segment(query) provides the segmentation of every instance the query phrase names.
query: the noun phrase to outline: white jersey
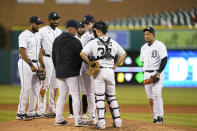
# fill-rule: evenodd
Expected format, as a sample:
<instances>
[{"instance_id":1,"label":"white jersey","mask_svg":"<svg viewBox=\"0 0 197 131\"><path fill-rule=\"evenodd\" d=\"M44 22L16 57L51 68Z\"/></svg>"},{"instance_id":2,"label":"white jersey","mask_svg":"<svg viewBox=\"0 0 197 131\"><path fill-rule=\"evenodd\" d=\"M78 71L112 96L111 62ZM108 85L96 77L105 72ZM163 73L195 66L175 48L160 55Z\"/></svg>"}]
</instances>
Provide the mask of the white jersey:
<instances>
[{"instance_id":1,"label":"white jersey","mask_svg":"<svg viewBox=\"0 0 197 131\"><path fill-rule=\"evenodd\" d=\"M19 36L19 48L21 47L26 48L26 53L28 58L30 59L34 59L38 60L39 53L41 41L41 36L40 38L39 32L35 33L35 34L28 30L26 30L22 32Z\"/></svg>"},{"instance_id":2,"label":"white jersey","mask_svg":"<svg viewBox=\"0 0 197 131\"><path fill-rule=\"evenodd\" d=\"M56 27L54 31L50 26L44 26L46 27L42 27L39 31L41 35L42 41L42 45L41 45L42 47L45 51L45 53L50 55L51 57L52 53L52 48L54 40L62 33L62 29L61 31L60 29Z\"/></svg>"},{"instance_id":3,"label":"white jersey","mask_svg":"<svg viewBox=\"0 0 197 131\"><path fill-rule=\"evenodd\" d=\"M88 31L82 35L81 38L82 47L86 47L85 46L87 43L95 38L93 33L89 33L89 31Z\"/></svg>"},{"instance_id":4,"label":"white jersey","mask_svg":"<svg viewBox=\"0 0 197 131\"><path fill-rule=\"evenodd\" d=\"M100 40L96 38L96 39L93 40L89 42L88 43L83 49L82 51L88 56L94 56L96 58L103 56L102 55L106 50L105 46L104 45ZM124 49L115 41L111 39L110 39L108 47L110 51L111 49L111 56L115 57L116 55L121 56L125 53ZM104 58L103 59L99 59L98 61L100 65L100 66L107 67L113 67L114 63L114 59L112 58L108 59ZM100 37L103 41L107 41L108 37Z\"/></svg>"},{"instance_id":5,"label":"white jersey","mask_svg":"<svg viewBox=\"0 0 197 131\"><path fill-rule=\"evenodd\" d=\"M162 59L167 56L167 52L166 47L163 43L157 40L155 40L151 46L147 46L149 45L146 43L141 47L140 58L140 59L144 64L143 68L144 72L146 70L158 70L160 66L161 60Z\"/></svg>"}]
</instances>

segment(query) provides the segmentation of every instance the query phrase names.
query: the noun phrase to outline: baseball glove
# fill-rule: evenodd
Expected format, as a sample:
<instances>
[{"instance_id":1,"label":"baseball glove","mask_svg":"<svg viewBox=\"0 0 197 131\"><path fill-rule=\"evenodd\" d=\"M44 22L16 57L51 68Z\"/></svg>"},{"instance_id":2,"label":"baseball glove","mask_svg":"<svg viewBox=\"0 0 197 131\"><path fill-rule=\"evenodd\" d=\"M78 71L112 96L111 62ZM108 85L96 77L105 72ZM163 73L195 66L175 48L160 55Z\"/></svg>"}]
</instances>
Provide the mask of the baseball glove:
<instances>
[{"instance_id":1,"label":"baseball glove","mask_svg":"<svg viewBox=\"0 0 197 131\"><path fill-rule=\"evenodd\" d=\"M37 70L36 74L39 80L45 80L45 78L46 74L44 70Z\"/></svg>"},{"instance_id":2,"label":"baseball glove","mask_svg":"<svg viewBox=\"0 0 197 131\"><path fill-rule=\"evenodd\" d=\"M144 85L148 85L149 84L158 82L160 78L160 74L159 73L155 73L157 74L151 76L150 78L145 80L143 83Z\"/></svg>"},{"instance_id":3,"label":"baseball glove","mask_svg":"<svg viewBox=\"0 0 197 131\"><path fill-rule=\"evenodd\" d=\"M90 76L94 76L92 77L96 78L96 75L99 70L100 66L99 62L97 61L93 61L89 64L89 68L87 72L87 74Z\"/></svg>"}]
</instances>

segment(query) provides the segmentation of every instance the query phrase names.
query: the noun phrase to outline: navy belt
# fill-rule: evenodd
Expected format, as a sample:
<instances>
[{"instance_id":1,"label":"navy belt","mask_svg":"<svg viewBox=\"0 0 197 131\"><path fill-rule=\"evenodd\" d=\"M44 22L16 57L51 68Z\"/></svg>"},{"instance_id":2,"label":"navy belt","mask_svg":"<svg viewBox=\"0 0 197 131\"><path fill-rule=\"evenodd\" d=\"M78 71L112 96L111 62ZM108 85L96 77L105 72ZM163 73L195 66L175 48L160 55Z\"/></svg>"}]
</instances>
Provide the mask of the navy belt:
<instances>
[{"instance_id":1,"label":"navy belt","mask_svg":"<svg viewBox=\"0 0 197 131\"><path fill-rule=\"evenodd\" d=\"M112 69L114 67L105 67L101 66L98 68L107 68Z\"/></svg>"},{"instance_id":2,"label":"navy belt","mask_svg":"<svg viewBox=\"0 0 197 131\"><path fill-rule=\"evenodd\" d=\"M30 59L29 58L30 62L37 63L39 61L35 59ZM22 59L21 55L19 58L20 59Z\"/></svg>"},{"instance_id":3,"label":"navy belt","mask_svg":"<svg viewBox=\"0 0 197 131\"><path fill-rule=\"evenodd\" d=\"M43 56L50 57L50 54L46 54Z\"/></svg>"},{"instance_id":4,"label":"navy belt","mask_svg":"<svg viewBox=\"0 0 197 131\"><path fill-rule=\"evenodd\" d=\"M31 62L36 63L39 61L35 59L30 59Z\"/></svg>"},{"instance_id":5,"label":"navy belt","mask_svg":"<svg viewBox=\"0 0 197 131\"><path fill-rule=\"evenodd\" d=\"M143 72L148 72L151 73L155 71L153 70L146 70Z\"/></svg>"}]
</instances>

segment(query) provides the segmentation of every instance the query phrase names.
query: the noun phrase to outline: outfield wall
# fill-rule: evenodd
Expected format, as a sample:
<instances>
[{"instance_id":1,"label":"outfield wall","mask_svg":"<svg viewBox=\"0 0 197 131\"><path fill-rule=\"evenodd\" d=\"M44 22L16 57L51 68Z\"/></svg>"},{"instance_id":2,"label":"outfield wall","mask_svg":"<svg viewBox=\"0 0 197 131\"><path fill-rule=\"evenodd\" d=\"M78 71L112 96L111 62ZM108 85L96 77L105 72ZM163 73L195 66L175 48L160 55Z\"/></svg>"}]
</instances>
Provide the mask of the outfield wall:
<instances>
[{"instance_id":1,"label":"outfield wall","mask_svg":"<svg viewBox=\"0 0 197 131\"><path fill-rule=\"evenodd\" d=\"M165 43L168 49L169 53L169 58L167 66L165 70L165 80L164 85L167 87L197 87L197 70L195 65L197 65L197 52L194 50L197 50L197 30L156 30L156 38L161 41ZM115 77L116 77L117 84L141 84L143 80L143 75L141 65L139 61L139 53L141 46L145 43L143 34L143 30L113 30L108 33L108 35L118 42L123 48L127 50L128 57L126 58L124 63L118 68L117 68ZM0 50L0 58L2 61L0 67L0 84L20 84L19 76L17 68L18 54L18 35L24 30L14 30L11 32L12 40L11 38L12 44L12 50L10 51ZM178 51L172 51L176 49ZM172 77L175 75L177 77ZM172 78L177 78L175 79Z\"/></svg>"}]
</instances>

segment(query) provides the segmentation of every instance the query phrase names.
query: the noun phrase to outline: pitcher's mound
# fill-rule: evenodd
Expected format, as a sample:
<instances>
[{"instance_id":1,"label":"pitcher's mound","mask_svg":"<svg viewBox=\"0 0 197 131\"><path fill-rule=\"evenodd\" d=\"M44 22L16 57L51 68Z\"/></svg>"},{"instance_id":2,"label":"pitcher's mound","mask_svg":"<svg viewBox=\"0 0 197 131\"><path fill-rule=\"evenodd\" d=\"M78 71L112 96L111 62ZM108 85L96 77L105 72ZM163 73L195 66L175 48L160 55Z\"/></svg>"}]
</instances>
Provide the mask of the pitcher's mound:
<instances>
[{"instance_id":1,"label":"pitcher's mound","mask_svg":"<svg viewBox=\"0 0 197 131\"><path fill-rule=\"evenodd\" d=\"M54 119L33 119L35 120L27 121L19 120L15 120L7 122L1 122L0 125L0 130L3 131L67 131L85 131L98 130L92 125L91 125L87 127L76 127L75 128L73 119L68 119L68 120L71 124L68 126L55 126L54 123ZM107 125L105 130L109 130L126 131L197 131L197 129L196 128L182 127L168 126L155 124L146 122L142 122L131 120L123 120L123 124L121 128L113 128L111 119L107 119Z\"/></svg>"}]
</instances>

